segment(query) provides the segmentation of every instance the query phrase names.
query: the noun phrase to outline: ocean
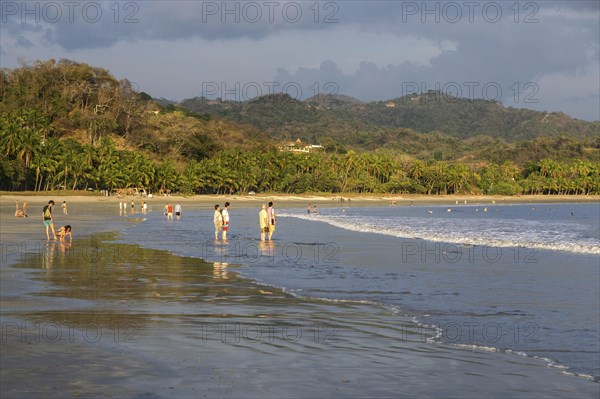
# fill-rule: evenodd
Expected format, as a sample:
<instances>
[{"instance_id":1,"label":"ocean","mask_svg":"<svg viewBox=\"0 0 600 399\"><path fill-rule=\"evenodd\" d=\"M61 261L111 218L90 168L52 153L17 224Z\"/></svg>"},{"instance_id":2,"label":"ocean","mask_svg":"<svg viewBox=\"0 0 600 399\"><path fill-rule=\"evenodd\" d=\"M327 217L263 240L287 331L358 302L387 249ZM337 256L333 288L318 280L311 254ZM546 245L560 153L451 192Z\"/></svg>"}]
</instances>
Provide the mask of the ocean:
<instances>
[{"instance_id":1,"label":"ocean","mask_svg":"<svg viewBox=\"0 0 600 399\"><path fill-rule=\"evenodd\" d=\"M304 298L371 303L386 306L398 314L409 316L423 328L423 340L491 351L502 351L542 358L552 365L568 372L600 380L600 206L596 204L463 205L392 207L322 207L317 214L307 214L305 208L278 210L278 225L274 245L261 248L256 227L258 210L231 209L232 224L228 244L215 243L212 237L212 212L191 211L180 224L158 219L142 223L126 232L124 240L171 251L176 254L241 265L237 270L242 276ZM160 237L148 239L148 229L161 229Z\"/></svg>"}]
</instances>

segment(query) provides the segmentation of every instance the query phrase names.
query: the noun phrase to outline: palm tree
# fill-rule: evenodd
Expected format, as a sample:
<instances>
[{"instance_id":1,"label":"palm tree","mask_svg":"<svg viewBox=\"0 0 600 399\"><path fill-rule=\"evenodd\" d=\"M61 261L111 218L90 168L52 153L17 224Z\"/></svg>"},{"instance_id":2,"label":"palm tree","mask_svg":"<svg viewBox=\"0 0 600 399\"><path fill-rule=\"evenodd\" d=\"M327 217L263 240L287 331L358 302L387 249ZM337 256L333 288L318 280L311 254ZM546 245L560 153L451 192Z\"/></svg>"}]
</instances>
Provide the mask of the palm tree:
<instances>
[{"instance_id":1,"label":"palm tree","mask_svg":"<svg viewBox=\"0 0 600 399\"><path fill-rule=\"evenodd\" d=\"M41 142L41 151L33 154L32 166L36 171L36 191L40 191L42 189L42 185L44 182L44 190L48 190L55 178L59 165L58 159L63 150L63 144L56 139L50 138Z\"/></svg>"},{"instance_id":2,"label":"palm tree","mask_svg":"<svg viewBox=\"0 0 600 399\"><path fill-rule=\"evenodd\" d=\"M26 167L29 168L31 164L31 161L35 153L41 149L41 142L39 132L34 130L26 129L21 134L17 157L24 162Z\"/></svg>"},{"instance_id":3,"label":"palm tree","mask_svg":"<svg viewBox=\"0 0 600 399\"><path fill-rule=\"evenodd\" d=\"M3 115L0 119L0 145L4 152L6 157L10 159L16 157L21 141L21 134L22 130L16 121L8 116Z\"/></svg>"}]
</instances>

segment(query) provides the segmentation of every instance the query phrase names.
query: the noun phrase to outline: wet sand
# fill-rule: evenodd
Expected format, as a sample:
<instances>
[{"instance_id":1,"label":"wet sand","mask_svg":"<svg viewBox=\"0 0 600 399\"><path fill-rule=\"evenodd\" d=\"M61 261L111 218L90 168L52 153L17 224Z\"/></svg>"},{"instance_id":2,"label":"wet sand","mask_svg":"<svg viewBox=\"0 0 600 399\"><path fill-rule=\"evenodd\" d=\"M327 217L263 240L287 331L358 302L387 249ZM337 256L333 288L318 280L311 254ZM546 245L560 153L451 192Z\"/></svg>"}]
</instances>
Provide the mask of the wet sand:
<instances>
[{"instance_id":1,"label":"wet sand","mask_svg":"<svg viewBox=\"0 0 600 399\"><path fill-rule=\"evenodd\" d=\"M15 219L14 205L2 202L1 215L0 317L2 325L0 394L1 398L52 397L368 397L598 397L600 384L564 375L541 361L508 354L471 351L426 342L427 333L406 318L375 304L298 299L276 288L263 286L238 276L235 263L209 262L125 243L113 231L129 223L141 223L141 218L116 216L112 204L82 203L72 209L78 228L72 245L45 241L41 220Z\"/></svg>"}]
</instances>

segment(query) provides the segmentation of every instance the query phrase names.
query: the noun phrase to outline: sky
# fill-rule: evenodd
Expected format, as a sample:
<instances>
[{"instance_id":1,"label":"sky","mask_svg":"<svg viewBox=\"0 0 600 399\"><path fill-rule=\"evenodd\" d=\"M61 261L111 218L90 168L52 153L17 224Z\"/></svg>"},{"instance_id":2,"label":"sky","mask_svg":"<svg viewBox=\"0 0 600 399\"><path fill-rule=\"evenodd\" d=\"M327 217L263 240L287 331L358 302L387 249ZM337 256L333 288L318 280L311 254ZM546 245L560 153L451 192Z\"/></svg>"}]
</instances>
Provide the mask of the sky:
<instances>
[{"instance_id":1,"label":"sky","mask_svg":"<svg viewBox=\"0 0 600 399\"><path fill-rule=\"evenodd\" d=\"M117 79L129 79L140 92L177 101L198 96L241 101L276 92L283 92L303 100L316 94L343 94L365 101L387 100L432 89L453 96L497 100L508 106L552 112L559 111L583 120L600 120L600 1L469 1L274 1L21 1L0 0L0 68L16 68L23 62L64 58L108 69Z\"/></svg>"}]
</instances>

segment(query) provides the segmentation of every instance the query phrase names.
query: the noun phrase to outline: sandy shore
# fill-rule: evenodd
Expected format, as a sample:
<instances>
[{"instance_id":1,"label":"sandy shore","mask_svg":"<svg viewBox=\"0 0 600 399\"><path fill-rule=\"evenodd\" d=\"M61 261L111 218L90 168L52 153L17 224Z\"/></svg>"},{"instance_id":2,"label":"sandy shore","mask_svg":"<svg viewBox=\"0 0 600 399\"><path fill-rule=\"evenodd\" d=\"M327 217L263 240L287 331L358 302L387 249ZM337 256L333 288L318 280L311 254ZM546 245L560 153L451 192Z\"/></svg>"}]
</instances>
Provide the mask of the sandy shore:
<instances>
[{"instance_id":1,"label":"sandy shore","mask_svg":"<svg viewBox=\"0 0 600 399\"><path fill-rule=\"evenodd\" d=\"M288 194L229 195L197 195L185 196L181 195L161 196L155 196L151 198L144 198L132 196L119 197L115 196L108 197L104 196L84 195L61 195L55 192L45 194L25 192L0 194L0 203L6 205L11 202L27 200L28 204L36 205L45 204L49 199L53 199L57 204L67 201L67 203L93 203L112 202L116 204L122 201L129 202L134 199L137 207L143 201L153 204L165 204L169 202L179 202L183 204L193 204L201 206L207 206L228 201L234 203L239 207L253 207L269 201L276 202L279 207L303 207L309 204L324 206L338 206L342 203L346 206L387 206L394 200L398 206L444 204L489 204L550 203L600 202L600 195L542 195L502 196L452 195L380 195L368 194L364 195L356 194L304 194L300 195Z\"/></svg>"}]
</instances>

